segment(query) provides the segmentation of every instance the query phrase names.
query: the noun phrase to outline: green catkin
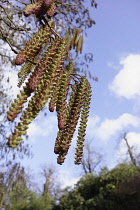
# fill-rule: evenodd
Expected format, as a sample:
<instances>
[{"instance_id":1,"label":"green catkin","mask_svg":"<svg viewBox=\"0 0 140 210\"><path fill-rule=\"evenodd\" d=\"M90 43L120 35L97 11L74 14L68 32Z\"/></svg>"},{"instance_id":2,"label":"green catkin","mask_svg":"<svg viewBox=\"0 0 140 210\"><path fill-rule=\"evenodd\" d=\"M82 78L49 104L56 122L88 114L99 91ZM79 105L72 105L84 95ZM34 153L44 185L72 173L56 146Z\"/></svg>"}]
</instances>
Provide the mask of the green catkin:
<instances>
[{"instance_id":1,"label":"green catkin","mask_svg":"<svg viewBox=\"0 0 140 210\"><path fill-rule=\"evenodd\" d=\"M9 121L14 121L14 120L17 116L22 110L23 106L24 108L23 104L27 102L27 98L30 96L30 92L28 91L27 87L24 87L24 90L20 90L20 94L18 94L16 99L14 99L14 103L12 103L10 107L8 112L7 113L7 117Z\"/></svg>"},{"instance_id":2,"label":"green catkin","mask_svg":"<svg viewBox=\"0 0 140 210\"><path fill-rule=\"evenodd\" d=\"M52 113L54 110L55 106L57 102L57 99L59 94L61 81L64 73L65 71L64 67L63 69L63 65L67 52L67 45L65 44L65 40L63 40L62 47L63 48L58 51L60 51L57 55L57 59L61 60L58 63L54 80L55 86L54 84L54 89L52 93L51 99L49 103L49 109Z\"/></svg>"},{"instance_id":3,"label":"green catkin","mask_svg":"<svg viewBox=\"0 0 140 210\"><path fill-rule=\"evenodd\" d=\"M81 32L81 29L75 29L74 34L72 39L71 48L76 49L77 47L80 36L79 36Z\"/></svg>"},{"instance_id":4,"label":"green catkin","mask_svg":"<svg viewBox=\"0 0 140 210\"><path fill-rule=\"evenodd\" d=\"M78 42L76 46L76 51L78 54L79 51L82 52L83 38L83 36L80 36L78 40Z\"/></svg>"},{"instance_id":5,"label":"green catkin","mask_svg":"<svg viewBox=\"0 0 140 210\"><path fill-rule=\"evenodd\" d=\"M19 72L18 73L18 78L20 78L24 77L24 76L29 74L34 66L36 66L34 64L28 61L21 67L21 68Z\"/></svg>"},{"instance_id":6,"label":"green catkin","mask_svg":"<svg viewBox=\"0 0 140 210\"><path fill-rule=\"evenodd\" d=\"M51 18L53 16L56 10L56 5L54 4L54 0L38 0L40 1L30 4L29 4L24 8L23 12L26 17L32 14L34 14L37 16L35 17L41 18L47 11L47 16L48 14Z\"/></svg>"},{"instance_id":7,"label":"green catkin","mask_svg":"<svg viewBox=\"0 0 140 210\"><path fill-rule=\"evenodd\" d=\"M70 116L71 110L73 106L74 102L75 99L78 92L78 84L74 84L73 86L72 84L72 92L70 96L70 99L69 99L66 111L66 122L67 122ZM61 152L61 147L60 147L62 139L63 141L63 136L67 135L65 133L65 127L63 130L59 130L58 133L55 143L54 152L55 154L59 154L60 150ZM65 126L66 128L66 123Z\"/></svg>"},{"instance_id":8,"label":"green catkin","mask_svg":"<svg viewBox=\"0 0 140 210\"><path fill-rule=\"evenodd\" d=\"M55 88L52 93L49 104L49 110L50 112L54 112L55 106L56 106L57 96L59 92L59 88L61 79L61 75L57 81L56 86L55 84ZM62 70L63 72L63 69Z\"/></svg>"},{"instance_id":9,"label":"green catkin","mask_svg":"<svg viewBox=\"0 0 140 210\"><path fill-rule=\"evenodd\" d=\"M34 96L33 95L30 101L29 100L28 106L21 117L21 122L19 122L15 129L13 133L9 138L8 141L8 145L11 147L15 147L16 144L16 147L19 143L19 140L17 141L16 142L17 136L20 141L21 141L22 139L21 135L23 135L23 131L25 133L28 128L28 124L29 124L35 119L38 114L43 108L50 97L51 90L52 90L54 86L54 83L55 73L53 78L52 75L56 70L58 68L56 67L60 65L61 59L53 59L53 62L50 67L48 67L44 76L40 82L38 86ZM63 44L62 50L60 44L60 49L63 53L64 48ZM54 65L53 67L52 69L52 64ZM60 53L59 50L58 52ZM24 129L23 127L24 125Z\"/></svg>"},{"instance_id":10,"label":"green catkin","mask_svg":"<svg viewBox=\"0 0 140 210\"><path fill-rule=\"evenodd\" d=\"M61 40L60 46L59 47L57 53L53 55L53 59L52 60L48 66L46 73L45 73L41 83L40 82L40 87L44 87L43 86L45 83L47 89L48 87L50 91L50 96L52 96L52 94L56 86L57 81L60 76L62 72L60 71L62 71L61 64L62 60L61 55L64 51L66 47L66 45L64 41L65 40ZM39 105L40 107L40 101L43 99L39 98L42 96L38 97L37 101L35 105L36 109Z\"/></svg>"},{"instance_id":11,"label":"green catkin","mask_svg":"<svg viewBox=\"0 0 140 210\"><path fill-rule=\"evenodd\" d=\"M36 64L35 63L37 62L42 50L40 49L36 54L35 56L30 59L30 61L28 61L23 65L18 73L18 78L19 76L20 80L18 84L18 87L21 87L22 84L30 73L32 72Z\"/></svg>"},{"instance_id":12,"label":"green catkin","mask_svg":"<svg viewBox=\"0 0 140 210\"><path fill-rule=\"evenodd\" d=\"M29 124L33 121L44 107L50 98L49 109L52 112L56 108L58 120L58 127L59 129L55 143L54 150L55 154L58 154L57 163L61 165L64 161L69 149L80 115L81 115L80 125L78 129L77 146L75 156L75 164L80 164L83 152L84 140L91 96L91 89L90 84L86 78L87 77L81 76L77 77L74 73L74 66L72 61L64 69L63 65L69 50L73 48L78 54L78 52L82 53L83 36L80 36L81 30L77 29L73 32L73 37L69 36L68 32L64 39L62 39L55 34L56 38L48 44L47 41L51 37L52 31L53 30L47 25L41 27L26 44L24 48L18 53L15 62L18 66L26 62L22 67L17 76L20 78L18 86L20 87L28 75L30 75L28 81L12 104L7 113L7 118L12 122L22 110L29 96L32 96L18 123L13 132L8 139L8 145L13 148L17 147L20 143L22 139L22 136L26 135ZM47 17L52 17L56 11L56 6L53 0L39 0L38 2L28 5L24 10L25 17L31 14L36 14L36 17L40 18L46 13ZM47 49L43 56L40 53L47 43ZM68 94L71 86L72 93L69 98Z\"/></svg>"},{"instance_id":13,"label":"green catkin","mask_svg":"<svg viewBox=\"0 0 140 210\"><path fill-rule=\"evenodd\" d=\"M59 94L60 85L63 73L65 71L61 65L59 65L56 70L56 73L54 83L54 88L52 92L51 90L51 96L49 104L49 111L52 112L54 111L56 105L57 99L57 98Z\"/></svg>"},{"instance_id":14,"label":"green catkin","mask_svg":"<svg viewBox=\"0 0 140 210\"><path fill-rule=\"evenodd\" d=\"M27 77L30 72L32 72L33 69L35 65L28 61L27 61L21 69L19 73L18 72L18 76L20 79L18 85L18 87L22 87L21 86Z\"/></svg>"},{"instance_id":15,"label":"green catkin","mask_svg":"<svg viewBox=\"0 0 140 210\"><path fill-rule=\"evenodd\" d=\"M35 68L32 74L29 79L28 86L29 90L32 92L34 92L37 87L37 86L42 78L43 78L44 73L47 67L48 69L49 67L54 60L55 53L57 53L57 50L60 44L60 41L62 41L58 38L56 38L50 45L46 51L43 56L38 63Z\"/></svg>"},{"instance_id":16,"label":"green catkin","mask_svg":"<svg viewBox=\"0 0 140 210\"><path fill-rule=\"evenodd\" d=\"M48 40L51 34L51 32L50 28L46 25L47 26L42 27L44 26L40 27L40 28L36 34L34 34L32 38L27 42L24 48L24 49L21 50L18 54L15 60L15 64L17 65L21 65L22 64L29 59L35 56L38 51L39 51L43 44L44 43Z\"/></svg>"},{"instance_id":17,"label":"green catkin","mask_svg":"<svg viewBox=\"0 0 140 210\"><path fill-rule=\"evenodd\" d=\"M35 119L41 109L39 110L37 110L33 109L33 105L36 100L37 95L33 95L29 103L28 102L28 106L23 113L20 119L21 120L15 128L14 132L12 134L9 138L8 141L8 145L13 148L14 147L18 145L22 139L21 135L25 135L20 131L24 131L25 134L27 129L28 129L28 125ZM48 91L45 90L45 91L43 92L44 96L46 102L47 100L48 99L50 95L49 95ZM19 137L17 138L21 140L16 141L17 137Z\"/></svg>"},{"instance_id":18,"label":"green catkin","mask_svg":"<svg viewBox=\"0 0 140 210\"><path fill-rule=\"evenodd\" d=\"M42 8L43 4L43 0L38 0L40 1L30 4L29 4L24 8L23 12L25 16L28 16L32 14L36 14L36 13L40 12L40 11Z\"/></svg>"},{"instance_id":19,"label":"green catkin","mask_svg":"<svg viewBox=\"0 0 140 210\"><path fill-rule=\"evenodd\" d=\"M64 71L62 77L61 76L61 81L59 89L59 92L57 97L56 108L58 120L58 128L61 129L59 130L64 129L65 124L66 112L66 108L67 104L66 101L68 93L70 80L70 76L69 76L68 72Z\"/></svg>"},{"instance_id":20,"label":"green catkin","mask_svg":"<svg viewBox=\"0 0 140 210\"><path fill-rule=\"evenodd\" d=\"M54 15L56 11L56 5L53 1L48 8L47 12L46 13L48 17L50 17L54 16Z\"/></svg>"},{"instance_id":21,"label":"green catkin","mask_svg":"<svg viewBox=\"0 0 140 210\"><path fill-rule=\"evenodd\" d=\"M85 37L81 36L81 43L80 52L82 55L83 46L84 38Z\"/></svg>"},{"instance_id":22,"label":"green catkin","mask_svg":"<svg viewBox=\"0 0 140 210\"><path fill-rule=\"evenodd\" d=\"M58 128L61 129L59 130L64 129L66 117L67 102L66 102L68 94L70 81L71 79L71 73L73 73L73 63L71 62L67 67L67 68L63 73L62 78L61 76L61 81L59 89L59 92L57 98L56 104L56 108L58 120Z\"/></svg>"},{"instance_id":23,"label":"green catkin","mask_svg":"<svg viewBox=\"0 0 140 210\"><path fill-rule=\"evenodd\" d=\"M67 121L65 126L64 135L61 136L61 140L59 141L61 145L60 146L60 150L59 155L57 159L58 164L62 164L61 160L64 160L64 158L67 154L73 137L74 131L75 133L76 126L78 122L79 117L80 117L81 108L84 100L85 88L84 82L83 82L85 77L82 77L81 80L80 84L78 84L77 94L75 98L74 102L69 114L69 118L67 118Z\"/></svg>"},{"instance_id":24,"label":"green catkin","mask_svg":"<svg viewBox=\"0 0 140 210\"><path fill-rule=\"evenodd\" d=\"M81 116L80 125L78 129L77 146L75 155L76 155L74 164L80 164L81 162L83 152L84 142L85 138L83 137L87 134L85 132L86 130L88 118L89 108L90 108L91 92L91 88L90 84L87 79L85 82L86 88L85 97L81 113Z\"/></svg>"}]
</instances>

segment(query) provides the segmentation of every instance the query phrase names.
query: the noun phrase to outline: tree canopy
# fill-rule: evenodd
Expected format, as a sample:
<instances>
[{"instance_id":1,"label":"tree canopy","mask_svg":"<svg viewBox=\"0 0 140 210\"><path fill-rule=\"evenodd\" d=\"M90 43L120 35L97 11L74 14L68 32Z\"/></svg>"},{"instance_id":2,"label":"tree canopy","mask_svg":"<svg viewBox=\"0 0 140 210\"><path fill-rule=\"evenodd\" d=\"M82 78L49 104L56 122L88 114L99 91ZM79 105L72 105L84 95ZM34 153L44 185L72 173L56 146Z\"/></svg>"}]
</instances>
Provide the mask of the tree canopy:
<instances>
[{"instance_id":1,"label":"tree canopy","mask_svg":"<svg viewBox=\"0 0 140 210\"><path fill-rule=\"evenodd\" d=\"M135 165L131 165L127 164L120 164L115 168L109 171L107 168L102 169L99 175L96 175L92 173L88 173L81 178L75 186L75 188L66 192L64 190L64 195L61 196L59 205L58 206L60 210L67 209L67 210L74 209L84 209L91 210L93 209L98 210L103 209L107 210L111 210L116 209L114 210L133 209L139 209L140 205L139 194L140 192L138 188L140 180L139 178L140 170Z\"/></svg>"}]
</instances>

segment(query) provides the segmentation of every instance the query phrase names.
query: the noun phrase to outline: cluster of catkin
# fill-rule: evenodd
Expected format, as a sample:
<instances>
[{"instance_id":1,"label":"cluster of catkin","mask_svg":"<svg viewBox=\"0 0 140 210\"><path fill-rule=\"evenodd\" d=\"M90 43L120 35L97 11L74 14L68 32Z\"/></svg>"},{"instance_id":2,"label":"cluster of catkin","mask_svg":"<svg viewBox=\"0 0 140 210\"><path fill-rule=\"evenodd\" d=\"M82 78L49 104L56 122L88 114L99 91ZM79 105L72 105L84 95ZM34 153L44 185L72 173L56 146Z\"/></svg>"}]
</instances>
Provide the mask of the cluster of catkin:
<instances>
[{"instance_id":1,"label":"cluster of catkin","mask_svg":"<svg viewBox=\"0 0 140 210\"><path fill-rule=\"evenodd\" d=\"M30 4L29 4L25 7L23 12L25 16L30 16L28 15L34 14L39 18L40 18L44 15L46 14L49 17L55 16L54 15L56 12L56 6L54 2L54 0L40 0L34 3Z\"/></svg>"},{"instance_id":2,"label":"cluster of catkin","mask_svg":"<svg viewBox=\"0 0 140 210\"><path fill-rule=\"evenodd\" d=\"M16 65L23 65L18 73L19 81L20 79L18 86L21 86L27 76L29 80L24 84L17 97L11 105L9 110L7 113L7 117L9 121L14 121L20 112L21 114L20 121L15 127L14 131L8 139L8 146L14 148L20 144L23 135L26 135L29 124L36 118L39 113L45 106L48 101L50 113L56 109L58 121L58 129L59 129L56 140L54 150L55 154L58 154L57 163L61 165L64 161L69 149L79 118L80 120L80 124L78 129L77 146L75 155L75 164L80 164L81 158L82 158L84 138L85 134L91 96L91 88L89 83L85 76L80 76L75 73L73 61L66 61L68 54L68 52L72 45L68 40L67 34L64 38L62 38L56 35L52 37L52 31L50 26L46 25L40 28L26 44L24 48L18 54L15 60ZM73 47L79 38L79 33L76 32L73 39ZM41 2L54 2L50 0ZM44 53L44 44L46 46L46 50ZM23 104L27 104L25 109Z\"/></svg>"}]
</instances>

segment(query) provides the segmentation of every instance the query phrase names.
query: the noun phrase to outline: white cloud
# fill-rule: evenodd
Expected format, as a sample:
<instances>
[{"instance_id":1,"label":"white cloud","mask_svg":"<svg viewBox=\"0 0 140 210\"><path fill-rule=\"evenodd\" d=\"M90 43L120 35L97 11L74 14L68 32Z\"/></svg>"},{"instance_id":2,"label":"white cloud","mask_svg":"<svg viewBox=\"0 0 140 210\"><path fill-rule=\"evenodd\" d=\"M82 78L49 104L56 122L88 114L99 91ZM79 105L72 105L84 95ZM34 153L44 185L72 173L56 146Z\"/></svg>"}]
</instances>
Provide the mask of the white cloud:
<instances>
[{"instance_id":1,"label":"white cloud","mask_svg":"<svg viewBox=\"0 0 140 210\"><path fill-rule=\"evenodd\" d=\"M120 63L123 66L119 73L116 75L113 81L109 86L109 89L114 92L117 96L122 96L128 99L134 98L138 96L140 96L140 55L138 54L131 54L121 60Z\"/></svg>"},{"instance_id":2,"label":"white cloud","mask_svg":"<svg viewBox=\"0 0 140 210\"><path fill-rule=\"evenodd\" d=\"M98 138L98 139L107 141L108 140L114 135L115 135L119 132L123 131L124 129L128 129L130 126L137 127L140 125L140 118L136 116L132 115L128 113L127 113L122 114L122 115L115 119L108 119L108 118L103 121L100 120L102 119L98 116L93 117L89 117L87 125L86 136L86 138L91 139L94 137L94 138ZM73 145L75 146L77 134L77 130L76 130L73 141Z\"/></svg>"},{"instance_id":3,"label":"white cloud","mask_svg":"<svg viewBox=\"0 0 140 210\"><path fill-rule=\"evenodd\" d=\"M75 187L74 186L80 178L81 177L72 177L69 171L67 170L60 170L58 173L58 177L61 183L61 188L71 187Z\"/></svg>"},{"instance_id":4,"label":"white cloud","mask_svg":"<svg viewBox=\"0 0 140 210\"><path fill-rule=\"evenodd\" d=\"M95 129L100 121L100 117L96 115L97 116L91 117L88 118L87 127L87 132L86 132L88 135L93 137L95 133Z\"/></svg>"},{"instance_id":5,"label":"white cloud","mask_svg":"<svg viewBox=\"0 0 140 210\"><path fill-rule=\"evenodd\" d=\"M119 118L115 119L108 119L104 120L96 130L96 137L97 137L103 140L109 140L109 138L110 138L118 132L122 131L124 129L128 128L130 126L138 127L140 124L140 118L137 117L127 113L122 114Z\"/></svg>"},{"instance_id":6,"label":"white cloud","mask_svg":"<svg viewBox=\"0 0 140 210\"><path fill-rule=\"evenodd\" d=\"M31 139L34 139L33 142L35 139L33 138L38 137L51 136L51 134L54 135L57 133L57 120L56 116L49 116L43 119L42 118L30 124L28 131L27 129L27 134L30 135Z\"/></svg>"}]
</instances>

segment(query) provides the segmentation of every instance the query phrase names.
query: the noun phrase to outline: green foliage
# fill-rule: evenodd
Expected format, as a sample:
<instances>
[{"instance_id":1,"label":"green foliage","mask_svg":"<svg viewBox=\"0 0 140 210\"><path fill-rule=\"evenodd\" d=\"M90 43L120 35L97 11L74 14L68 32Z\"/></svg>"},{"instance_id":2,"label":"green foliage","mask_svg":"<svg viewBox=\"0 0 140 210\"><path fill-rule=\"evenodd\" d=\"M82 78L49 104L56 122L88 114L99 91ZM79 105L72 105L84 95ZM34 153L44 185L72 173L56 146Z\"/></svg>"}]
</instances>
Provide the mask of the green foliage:
<instances>
[{"instance_id":1,"label":"green foliage","mask_svg":"<svg viewBox=\"0 0 140 210\"><path fill-rule=\"evenodd\" d=\"M110 210L137 209L140 205L140 200L138 197L140 193L138 186L140 186L140 169L133 165L125 164L120 164L115 168L109 171L105 167L98 176L91 173L84 175L76 185L74 189L66 193L60 198L60 202L57 209L66 209L71 210L75 209L94 210L103 210L101 209L107 210L112 209ZM132 188L127 186L133 186ZM127 189L126 191L123 189Z\"/></svg>"},{"instance_id":2,"label":"green foliage","mask_svg":"<svg viewBox=\"0 0 140 210\"><path fill-rule=\"evenodd\" d=\"M25 169L22 167L17 163L13 164L10 164L5 172L1 172L0 175L0 208L3 207L7 207L7 209L9 205L11 210L38 210L50 210L53 208L54 202L52 198L50 193L47 191L46 192L42 194L37 193L36 189L31 189L31 187L34 183L31 180L31 174L29 174L25 173Z\"/></svg>"},{"instance_id":3,"label":"green foliage","mask_svg":"<svg viewBox=\"0 0 140 210\"><path fill-rule=\"evenodd\" d=\"M19 194L16 193L12 195L14 196L9 197L11 198L10 206L11 204L11 210L34 210L52 210L53 206L53 204L52 200L49 195L41 196L37 196L37 194L29 191L30 192L25 191L22 189L22 185L19 190L21 190Z\"/></svg>"},{"instance_id":4,"label":"green foliage","mask_svg":"<svg viewBox=\"0 0 140 210\"><path fill-rule=\"evenodd\" d=\"M134 165L126 164L120 164L115 168L109 171L107 168L102 169L98 176L92 173L89 173L83 176L77 183L73 189L67 188L62 191L57 191L59 195L58 204L55 204L55 199L53 196L53 190L50 186L55 182L52 178L51 180L52 170L45 171L46 177L46 181L44 187L43 193L37 193L37 191L33 190L29 187L31 183L28 179L27 176L22 167L18 165L13 165L9 171L7 171L7 177L4 177L5 173L1 173L1 183L3 183L0 188L1 195L0 200L1 207L2 206L10 205L11 210L33 210L31 209L40 210L100 210L138 210L140 207L140 168L135 167Z\"/></svg>"}]
</instances>

